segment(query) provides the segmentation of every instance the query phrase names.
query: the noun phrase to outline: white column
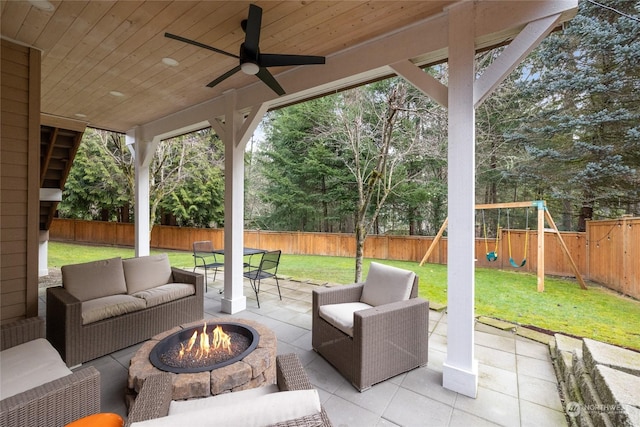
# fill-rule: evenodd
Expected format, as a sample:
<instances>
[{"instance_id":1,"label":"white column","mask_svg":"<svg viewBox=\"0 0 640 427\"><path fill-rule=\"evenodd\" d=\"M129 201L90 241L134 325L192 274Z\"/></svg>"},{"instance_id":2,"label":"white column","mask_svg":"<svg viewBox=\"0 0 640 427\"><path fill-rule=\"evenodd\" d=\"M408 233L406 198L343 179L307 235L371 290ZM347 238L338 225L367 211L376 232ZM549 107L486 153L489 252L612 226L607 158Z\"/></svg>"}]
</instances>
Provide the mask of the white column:
<instances>
[{"instance_id":1,"label":"white column","mask_svg":"<svg viewBox=\"0 0 640 427\"><path fill-rule=\"evenodd\" d=\"M223 139L225 146L225 180L224 247L225 251L224 284L224 296L222 300L222 312L233 314L246 309L246 298L244 295L243 284L244 210L244 145L238 144L239 128L242 123L242 117L236 109L236 91L230 91L225 94L226 108Z\"/></svg>"},{"instance_id":2,"label":"white column","mask_svg":"<svg viewBox=\"0 0 640 427\"><path fill-rule=\"evenodd\" d=\"M448 216L449 220L448 235L448 315L447 356L443 368L443 387L474 398L477 394L478 374L478 364L474 357L474 286L475 282L474 267L475 153L474 68L474 2L462 2L448 9L449 19L448 146Z\"/></svg>"},{"instance_id":3,"label":"white column","mask_svg":"<svg viewBox=\"0 0 640 427\"><path fill-rule=\"evenodd\" d=\"M149 143L143 141L140 135L140 128L137 127L126 133L126 144L131 151L134 158L135 172L134 216L135 226L135 256L137 257L149 255L150 249L150 182L149 165L157 144Z\"/></svg>"},{"instance_id":4,"label":"white column","mask_svg":"<svg viewBox=\"0 0 640 427\"><path fill-rule=\"evenodd\" d=\"M237 94L235 90L225 91L225 110L224 123L214 117L208 121L225 144L225 204L224 247L225 251L224 268L224 295L221 306L223 312L233 314L246 309L246 298L243 291L244 207L244 153L246 144L269 107L266 103L253 106L246 117L237 110Z\"/></svg>"},{"instance_id":5,"label":"white column","mask_svg":"<svg viewBox=\"0 0 640 427\"><path fill-rule=\"evenodd\" d=\"M49 230L39 230L39 255L38 262L39 266L38 269L39 273L39 277L48 275L48 250Z\"/></svg>"}]
</instances>

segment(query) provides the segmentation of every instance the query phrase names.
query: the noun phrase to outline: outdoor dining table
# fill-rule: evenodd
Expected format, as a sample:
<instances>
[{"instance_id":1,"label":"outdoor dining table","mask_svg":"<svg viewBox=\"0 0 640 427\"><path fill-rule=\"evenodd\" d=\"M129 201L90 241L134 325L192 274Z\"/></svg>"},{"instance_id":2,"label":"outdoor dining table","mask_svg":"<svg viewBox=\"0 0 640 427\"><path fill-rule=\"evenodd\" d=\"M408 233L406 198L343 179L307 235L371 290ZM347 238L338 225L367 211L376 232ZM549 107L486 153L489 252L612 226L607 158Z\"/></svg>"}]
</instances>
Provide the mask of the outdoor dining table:
<instances>
[{"instance_id":1,"label":"outdoor dining table","mask_svg":"<svg viewBox=\"0 0 640 427\"><path fill-rule=\"evenodd\" d=\"M267 250L265 249L253 248L247 247L243 247L243 256L245 257L249 257L249 261L248 263L244 263L244 267L248 267L251 266L251 259L254 255L263 254L267 252ZM224 256L225 250L223 249L217 249L212 252L216 254L216 255L220 255Z\"/></svg>"}]
</instances>

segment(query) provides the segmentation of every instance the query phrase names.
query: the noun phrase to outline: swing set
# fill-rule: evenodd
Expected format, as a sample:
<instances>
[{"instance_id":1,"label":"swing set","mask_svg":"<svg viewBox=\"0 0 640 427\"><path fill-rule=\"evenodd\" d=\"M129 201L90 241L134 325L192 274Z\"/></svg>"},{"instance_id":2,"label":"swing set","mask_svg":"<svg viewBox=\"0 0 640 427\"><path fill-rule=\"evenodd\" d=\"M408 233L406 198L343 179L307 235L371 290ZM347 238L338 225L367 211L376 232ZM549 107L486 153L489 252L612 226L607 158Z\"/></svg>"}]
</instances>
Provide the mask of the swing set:
<instances>
[{"instance_id":1,"label":"swing set","mask_svg":"<svg viewBox=\"0 0 640 427\"><path fill-rule=\"evenodd\" d=\"M546 201L526 201L520 202L489 204L477 204L474 209L482 211L482 225L487 261L494 262L498 260L498 254L500 231L500 213L502 209L506 209L508 253L510 265L515 268L520 268L526 266L529 242L529 210L534 207L537 211L537 292L544 292L544 225L546 220L556 234L561 246L571 265L573 271L582 289L586 291L587 287L554 221L546 207ZM510 209L526 208L525 242L523 259L519 264L513 259L512 252L510 218ZM487 232L484 210L498 209L495 243L494 251L489 251L489 240ZM448 225L448 218L446 218L419 265L423 266L435 248Z\"/></svg>"}]
</instances>

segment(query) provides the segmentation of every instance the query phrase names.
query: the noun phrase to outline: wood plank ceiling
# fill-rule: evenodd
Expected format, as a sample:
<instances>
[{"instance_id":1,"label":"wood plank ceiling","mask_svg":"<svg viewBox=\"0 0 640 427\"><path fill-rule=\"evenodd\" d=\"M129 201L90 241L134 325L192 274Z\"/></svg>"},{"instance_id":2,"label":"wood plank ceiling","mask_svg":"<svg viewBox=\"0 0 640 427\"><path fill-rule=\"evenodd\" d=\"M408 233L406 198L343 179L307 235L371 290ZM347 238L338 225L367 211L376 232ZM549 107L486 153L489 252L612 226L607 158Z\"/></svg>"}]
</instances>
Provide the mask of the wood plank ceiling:
<instances>
[{"instance_id":1,"label":"wood plank ceiling","mask_svg":"<svg viewBox=\"0 0 640 427\"><path fill-rule=\"evenodd\" d=\"M205 87L207 83L237 65L236 59L166 38L163 32L170 32L236 54L245 36L239 24L246 17L250 1L50 1L36 0L24 1L1 0L1 36L42 50L42 113L85 120L90 126L122 132L216 97L230 88L239 88L255 82L256 77L238 73L214 88ZM453 1L306 1L255 1L264 10L260 47L262 52L328 56L439 13ZM177 66L165 65L162 58L171 58L179 62ZM41 5L52 6L54 10L42 10ZM273 75L283 70L274 68Z\"/></svg>"}]
</instances>

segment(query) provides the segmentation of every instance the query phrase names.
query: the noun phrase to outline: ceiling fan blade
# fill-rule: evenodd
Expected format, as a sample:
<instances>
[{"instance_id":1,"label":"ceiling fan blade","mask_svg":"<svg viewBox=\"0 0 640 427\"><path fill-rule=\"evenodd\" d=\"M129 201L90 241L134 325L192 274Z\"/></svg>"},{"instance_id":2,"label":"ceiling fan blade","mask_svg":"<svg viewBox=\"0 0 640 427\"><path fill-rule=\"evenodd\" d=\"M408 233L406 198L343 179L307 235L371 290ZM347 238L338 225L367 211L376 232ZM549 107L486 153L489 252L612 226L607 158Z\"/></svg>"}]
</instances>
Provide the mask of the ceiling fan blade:
<instances>
[{"instance_id":1,"label":"ceiling fan blade","mask_svg":"<svg viewBox=\"0 0 640 427\"><path fill-rule=\"evenodd\" d=\"M260 33L261 29L262 9L254 4L250 4L249 9L245 32L246 32L244 44L246 49L255 55L258 51L259 47Z\"/></svg>"},{"instance_id":2,"label":"ceiling fan blade","mask_svg":"<svg viewBox=\"0 0 640 427\"><path fill-rule=\"evenodd\" d=\"M207 87L213 87L231 76L236 73L241 69L239 65L238 65L209 83L208 85L207 83Z\"/></svg>"},{"instance_id":3,"label":"ceiling fan blade","mask_svg":"<svg viewBox=\"0 0 640 427\"><path fill-rule=\"evenodd\" d=\"M281 96L285 94L284 90L269 71L265 67L261 67L259 71L256 75L258 77L268 86L276 93Z\"/></svg>"},{"instance_id":4,"label":"ceiling fan blade","mask_svg":"<svg viewBox=\"0 0 640 427\"><path fill-rule=\"evenodd\" d=\"M165 32L165 37L173 39L189 44L206 49L234 58L239 59L239 56L219 49L215 48L199 42L185 38L180 36Z\"/></svg>"},{"instance_id":5,"label":"ceiling fan blade","mask_svg":"<svg viewBox=\"0 0 640 427\"><path fill-rule=\"evenodd\" d=\"M325 57L320 56L298 55L265 54L260 54L258 59L260 67L285 66L320 64L325 64Z\"/></svg>"}]
</instances>

